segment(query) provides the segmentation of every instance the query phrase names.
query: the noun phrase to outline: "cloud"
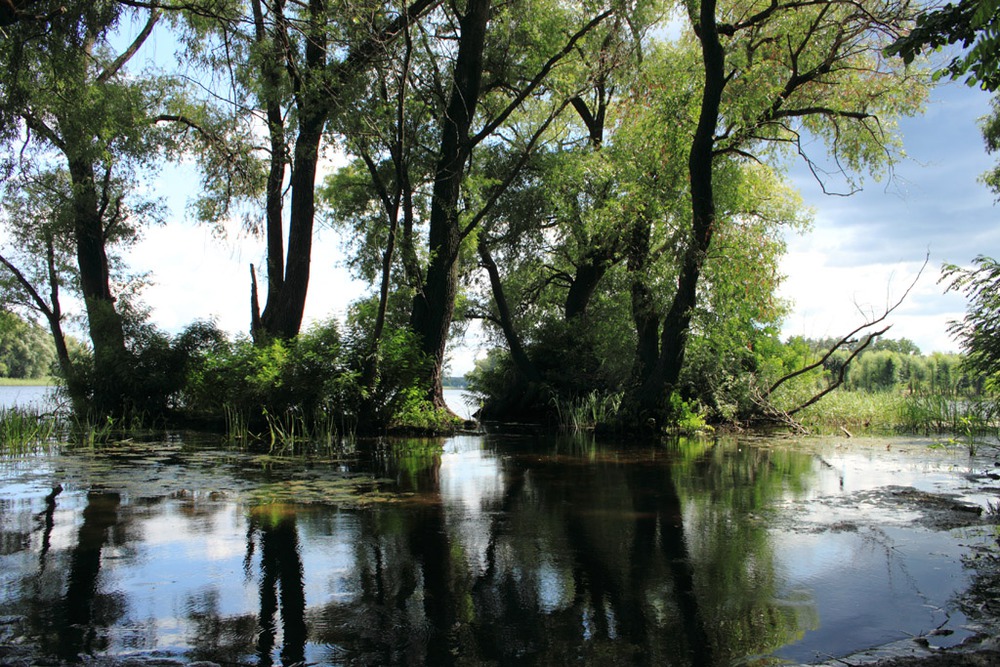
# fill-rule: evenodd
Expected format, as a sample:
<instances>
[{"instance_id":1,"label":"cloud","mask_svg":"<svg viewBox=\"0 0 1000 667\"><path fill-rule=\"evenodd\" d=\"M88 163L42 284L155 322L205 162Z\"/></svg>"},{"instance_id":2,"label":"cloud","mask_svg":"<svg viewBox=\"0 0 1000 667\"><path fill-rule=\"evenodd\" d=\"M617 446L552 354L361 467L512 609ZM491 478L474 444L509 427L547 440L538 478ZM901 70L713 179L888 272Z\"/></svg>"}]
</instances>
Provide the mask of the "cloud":
<instances>
[{"instance_id":1,"label":"cloud","mask_svg":"<svg viewBox=\"0 0 1000 667\"><path fill-rule=\"evenodd\" d=\"M143 293L143 301L152 308L151 319L160 327L170 332L177 332L196 319L213 319L223 329L232 334L248 333L250 318L250 263L256 267L262 308L266 293L263 240L235 233L227 239L216 238L208 227L174 219L168 225L148 230L143 240L129 253L129 262L138 270L150 271L153 282ZM331 233L319 232L314 242L309 293L307 298L305 324L333 317L342 318L349 303L362 295L365 285L354 280L340 264L340 244Z\"/></svg>"},{"instance_id":2,"label":"cloud","mask_svg":"<svg viewBox=\"0 0 1000 667\"><path fill-rule=\"evenodd\" d=\"M896 166L893 178L885 183L869 183L863 191L849 197L828 197L802 165L794 167L790 176L816 214L815 227L804 236L789 237L789 250L781 266L787 278L781 294L794 302L794 312L783 328L784 335L832 336L847 332L860 322L860 311L881 313L888 299L903 292L928 254L928 267L904 304L889 319L894 325L888 336L914 340L923 352L958 350L946 332L948 321L962 318L965 302L958 294L943 294L944 286L937 283L942 262L967 264L978 254L1000 254L1000 225L992 194L977 179L994 161L986 153L977 120L989 111L989 97L983 92L954 83L936 88L926 114L900 122L909 159Z\"/></svg>"}]
</instances>

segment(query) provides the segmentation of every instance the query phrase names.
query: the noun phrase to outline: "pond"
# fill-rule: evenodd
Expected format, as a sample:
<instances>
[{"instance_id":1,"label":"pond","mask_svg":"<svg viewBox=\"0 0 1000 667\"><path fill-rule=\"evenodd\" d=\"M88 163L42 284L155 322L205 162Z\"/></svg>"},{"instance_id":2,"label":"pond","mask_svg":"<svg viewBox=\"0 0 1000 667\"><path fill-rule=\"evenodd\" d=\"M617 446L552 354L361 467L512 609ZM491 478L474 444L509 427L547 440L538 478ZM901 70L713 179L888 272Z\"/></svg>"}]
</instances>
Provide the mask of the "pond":
<instances>
[{"instance_id":1,"label":"pond","mask_svg":"<svg viewBox=\"0 0 1000 667\"><path fill-rule=\"evenodd\" d=\"M100 450L70 449L0 460L0 645L21 647L68 662L89 656L212 661L224 665L357 665L636 664L689 666L756 665L825 660L920 635L934 645L956 645L978 630L964 595L977 576L962 560L997 537L977 510L996 500L993 461L917 440L684 440L666 445L602 445L586 438L473 436L380 443L343 455L284 456L218 447L189 435L176 435L161 443L122 442Z\"/></svg>"}]
</instances>

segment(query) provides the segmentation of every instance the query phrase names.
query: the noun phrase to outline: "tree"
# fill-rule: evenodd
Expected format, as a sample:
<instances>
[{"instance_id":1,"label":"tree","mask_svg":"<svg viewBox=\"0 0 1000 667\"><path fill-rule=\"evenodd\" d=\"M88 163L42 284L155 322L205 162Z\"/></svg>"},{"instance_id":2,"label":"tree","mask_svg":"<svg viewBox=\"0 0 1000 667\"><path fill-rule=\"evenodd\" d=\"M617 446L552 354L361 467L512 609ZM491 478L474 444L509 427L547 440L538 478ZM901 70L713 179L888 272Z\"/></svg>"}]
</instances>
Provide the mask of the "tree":
<instances>
[{"instance_id":1,"label":"tree","mask_svg":"<svg viewBox=\"0 0 1000 667\"><path fill-rule=\"evenodd\" d=\"M965 268L954 265L945 265L941 280L950 281L946 290L962 293L969 301L964 320L952 322L948 330L958 341L966 355L964 364L972 370L990 378L995 382L1000 376L1000 263L989 257L980 255L974 260L972 268Z\"/></svg>"},{"instance_id":2,"label":"tree","mask_svg":"<svg viewBox=\"0 0 1000 667\"><path fill-rule=\"evenodd\" d=\"M693 30L699 45L704 78L697 121L687 156L692 220L685 239L676 291L662 322L656 363L627 400L633 411L658 413L668 393L677 386L691 329L691 318L698 301L698 287L717 226L715 168L719 157L749 158L771 146L793 146L809 161L800 141L804 132L826 138L834 161L844 169L877 169L892 161L890 126L879 117L914 112L925 93L918 77L911 77L879 58L887 40L897 37L912 13L907 2L863 3L832 0L805 4L797 2L767 2L755 7L730 7L709 0L689 9Z\"/></svg>"},{"instance_id":3,"label":"tree","mask_svg":"<svg viewBox=\"0 0 1000 667\"><path fill-rule=\"evenodd\" d=\"M5 199L15 195L18 189L46 180L53 171L61 171L66 178L48 181L65 186L59 208L66 213L80 294L86 311L94 364L92 407L102 413L121 413L133 380L123 325L123 293L108 253L111 246L134 238L141 224L155 218L155 207L133 196L136 173L154 164L169 137L155 122L160 107L169 96L169 86L159 78L126 76L125 68L161 18L158 10L130 9L117 2L32 3L32 10L47 19L40 21L20 21L6 29L0 44L0 59L4 71L0 78L0 94L3 98L4 140L10 156L6 162ZM110 47L111 34L133 15L144 21L131 43L118 53Z\"/></svg>"},{"instance_id":4,"label":"tree","mask_svg":"<svg viewBox=\"0 0 1000 667\"><path fill-rule=\"evenodd\" d=\"M947 75L954 79L964 78L968 85L979 85L983 90L996 91L1000 86L1000 0L961 0L956 4L948 4L920 13L916 18L916 27L895 39L886 49L887 54L900 56L908 64L925 51L938 49L942 46L960 44L965 52L953 57L946 66L936 72L936 76Z\"/></svg>"},{"instance_id":5,"label":"tree","mask_svg":"<svg viewBox=\"0 0 1000 667\"><path fill-rule=\"evenodd\" d=\"M572 60L589 34L613 13L609 10L591 12L587 7L546 2L497 6L478 0L463 6L441 6L412 28L369 78L369 95L360 95L351 114L334 124L360 162L352 168L355 174L368 173L371 183L359 199L347 203L345 194L338 197L355 224L365 222L364 239L379 239L379 257L370 254L373 246L366 244L366 266L378 264L383 308L395 245L399 241L402 280L396 282L412 293L410 325L429 364L424 380L429 401L444 408L441 379L461 282L483 222L510 188L549 126L569 103L576 90L555 84L555 71Z\"/></svg>"},{"instance_id":6,"label":"tree","mask_svg":"<svg viewBox=\"0 0 1000 667\"><path fill-rule=\"evenodd\" d=\"M76 267L74 263L72 209L69 195L72 189L64 170L39 174L17 191L6 193L3 202L2 224L10 239L0 252L0 291L9 307L39 314L45 318L52 338L59 370L66 383L75 409L85 410L83 398L87 392L74 368L63 328L64 315L61 295L64 289L79 295Z\"/></svg>"},{"instance_id":7,"label":"tree","mask_svg":"<svg viewBox=\"0 0 1000 667\"><path fill-rule=\"evenodd\" d=\"M12 312L0 310L0 377L23 378L44 378L50 376L55 357L52 341L44 328L29 320L24 320Z\"/></svg>"},{"instance_id":8,"label":"tree","mask_svg":"<svg viewBox=\"0 0 1000 667\"><path fill-rule=\"evenodd\" d=\"M231 165L203 164L204 195L196 212L202 220L217 222L229 215L233 203L250 202L246 220L252 229L261 229L266 243L266 301L260 310L255 273L251 271L251 332L260 343L276 337L288 339L299 333L308 289L314 232L316 179L327 125L355 94L356 80L413 21L435 4L435 0L417 0L399 10L394 4L362 3L349 9L320 0L301 3L252 1L230 4L220 14L212 3L191 5L186 14L188 51L226 81L228 90L213 91L213 96L234 101L230 113L245 123L257 122L267 130L265 148L245 147L236 162L245 166L249 176L238 180L238 188L218 187L231 181L217 177Z\"/></svg>"}]
</instances>

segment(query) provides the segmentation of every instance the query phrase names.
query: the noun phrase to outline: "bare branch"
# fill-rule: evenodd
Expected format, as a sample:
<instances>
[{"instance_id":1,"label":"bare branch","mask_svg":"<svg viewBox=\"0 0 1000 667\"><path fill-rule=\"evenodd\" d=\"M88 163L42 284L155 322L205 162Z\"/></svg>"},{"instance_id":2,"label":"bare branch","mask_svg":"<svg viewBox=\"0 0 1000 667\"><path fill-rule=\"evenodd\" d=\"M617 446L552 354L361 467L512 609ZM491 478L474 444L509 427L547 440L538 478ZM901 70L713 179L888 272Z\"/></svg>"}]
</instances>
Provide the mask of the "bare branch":
<instances>
[{"instance_id":1,"label":"bare branch","mask_svg":"<svg viewBox=\"0 0 1000 667\"><path fill-rule=\"evenodd\" d=\"M839 349L848 344L861 332L883 322L900 306L915 287L929 261L929 253L914 279L897 301L887 306L882 314L878 317L867 321L854 329L840 339L817 361L782 377L775 382L767 392L767 397L771 396L775 390L787 381L820 367ZM887 327L881 331L869 335L862 349L870 343L872 338L884 333L889 328ZM859 348L849 357L845 366L860 352ZM829 394L830 387L818 396ZM843 381L843 368L840 379L836 386ZM811 400L806 404L813 404L818 398ZM795 410L801 409L804 405Z\"/></svg>"}]
</instances>

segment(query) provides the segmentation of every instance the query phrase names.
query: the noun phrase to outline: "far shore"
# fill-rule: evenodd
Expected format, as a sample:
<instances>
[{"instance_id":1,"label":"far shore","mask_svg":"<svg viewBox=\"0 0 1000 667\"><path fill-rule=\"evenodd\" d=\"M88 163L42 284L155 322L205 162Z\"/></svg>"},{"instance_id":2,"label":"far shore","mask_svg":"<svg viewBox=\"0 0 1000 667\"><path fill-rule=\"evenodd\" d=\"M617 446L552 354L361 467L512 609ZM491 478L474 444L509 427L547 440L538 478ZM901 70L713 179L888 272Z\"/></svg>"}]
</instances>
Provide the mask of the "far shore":
<instances>
[{"instance_id":1,"label":"far shore","mask_svg":"<svg viewBox=\"0 0 1000 667\"><path fill-rule=\"evenodd\" d=\"M0 377L0 386L54 386L57 381L53 378L6 378Z\"/></svg>"}]
</instances>

